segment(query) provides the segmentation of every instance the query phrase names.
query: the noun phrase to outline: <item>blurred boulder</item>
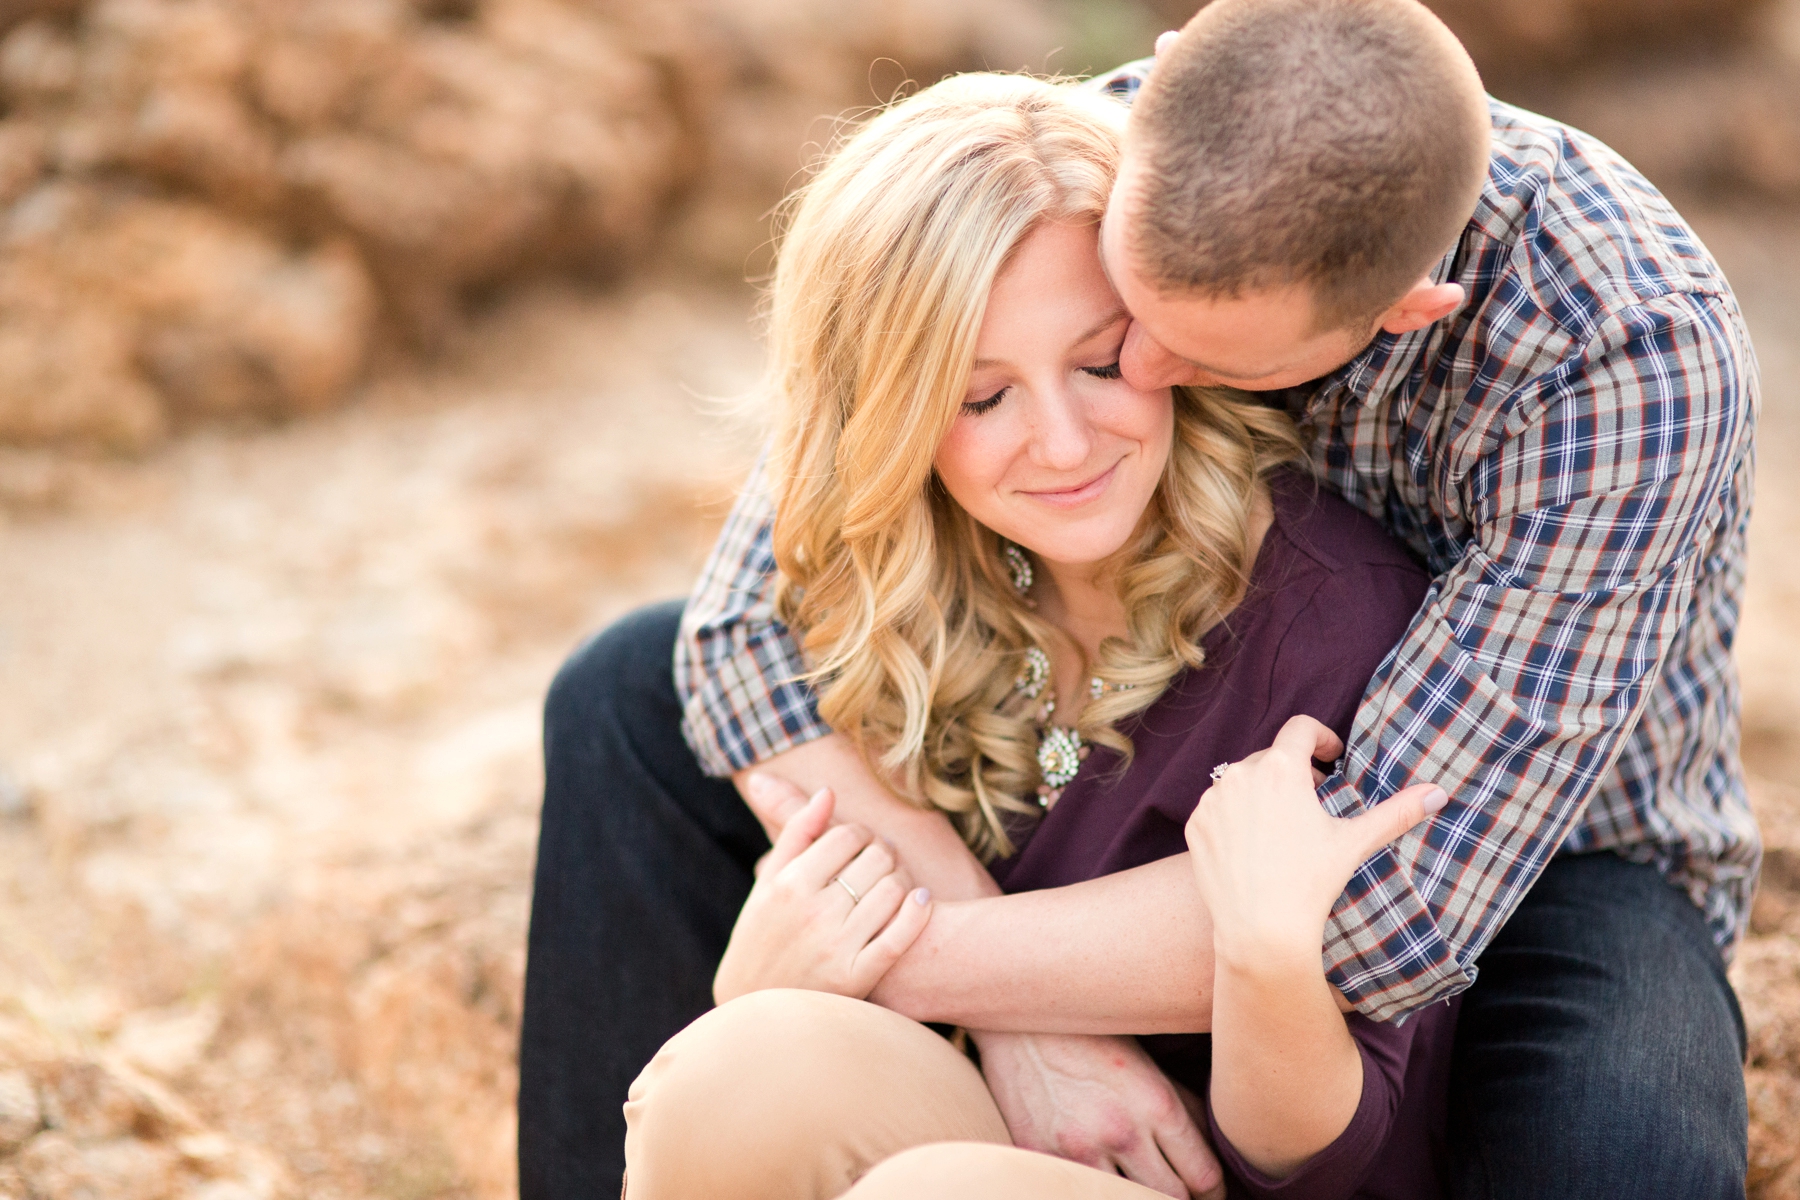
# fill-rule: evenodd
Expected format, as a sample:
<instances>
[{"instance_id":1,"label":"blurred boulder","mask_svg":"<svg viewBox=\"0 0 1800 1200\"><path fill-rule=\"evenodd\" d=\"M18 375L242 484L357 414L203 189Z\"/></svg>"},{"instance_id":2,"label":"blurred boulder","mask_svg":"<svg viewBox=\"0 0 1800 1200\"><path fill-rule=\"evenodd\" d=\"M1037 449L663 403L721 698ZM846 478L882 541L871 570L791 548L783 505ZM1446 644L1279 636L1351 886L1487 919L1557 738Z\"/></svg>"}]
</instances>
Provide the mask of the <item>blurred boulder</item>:
<instances>
[{"instance_id":1,"label":"blurred boulder","mask_svg":"<svg viewBox=\"0 0 1800 1200\"><path fill-rule=\"evenodd\" d=\"M1781 0L1457 0L1424 0L1461 39L1492 88L1525 77L1559 72L1575 66L1657 52L1691 53L1701 49L1739 44L1757 34L1764 18ZM1190 0L1145 0L1166 27L1179 27L1202 5Z\"/></svg>"},{"instance_id":2,"label":"blurred boulder","mask_svg":"<svg viewBox=\"0 0 1800 1200\"><path fill-rule=\"evenodd\" d=\"M651 9L638 18L645 42L658 46L676 71L681 96L701 135L694 140L696 187L671 235L674 255L737 276L758 274L768 265L769 210L842 131L841 116L855 116L952 71L982 69L1046 69L1046 53L1065 32L1054 6L1033 0L780 0L688 0ZM1147 53L1148 43L1129 53Z\"/></svg>"},{"instance_id":3,"label":"blurred boulder","mask_svg":"<svg viewBox=\"0 0 1800 1200\"><path fill-rule=\"evenodd\" d=\"M1661 188L1684 196L1745 197L1788 204L1800 200L1800 62L1770 52L1744 51L1735 54L1664 63L1651 72L1640 67L1599 67L1522 87L1513 98L1602 138Z\"/></svg>"},{"instance_id":4,"label":"blurred boulder","mask_svg":"<svg viewBox=\"0 0 1800 1200\"><path fill-rule=\"evenodd\" d=\"M1674 50L1686 54L1707 47L1729 46L1745 40L1773 5L1773 0L1506 0L1425 0L1466 45L1491 86L1524 76L1565 70L1571 66L1651 52Z\"/></svg>"},{"instance_id":5,"label":"blurred boulder","mask_svg":"<svg viewBox=\"0 0 1800 1200\"><path fill-rule=\"evenodd\" d=\"M258 1200L279 1200L294 1194L284 1170L264 1153L207 1129L175 1096L121 1064L63 1051L22 1057L0 1044L0 1195L46 1200Z\"/></svg>"},{"instance_id":6,"label":"blurred boulder","mask_svg":"<svg viewBox=\"0 0 1800 1200\"><path fill-rule=\"evenodd\" d=\"M1751 1068L1746 1070L1746 1088L1750 1117L1747 1192L1758 1200L1789 1200L1800 1195L1800 1102L1800 1080L1783 1073Z\"/></svg>"},{"instance_id":7,"label":"blurred boulder","mask_svg":"<svg viewBox=\"0 0 1800 1200\"><path fill-rule=\"evenodd\" d=\"M298 1087L311 1078L354 1078L376 1115L414 1147L446 1155L452 1172L480 1200L502 1200L516 1194L516 1062L535 821L530 805L508 803L421 852L418 847L360 860L269 917L246 941L226 984L217 1054L277 1033L280 1071Z\"/></svg>"},{"instance_id":8,"label":"blurred boulder","mask_svg":"<svg viewBox=\"0 0 1800 1200\"><path fill-rule=\"evenodd\" d=\"M804 163L801 147L818 118L886 98L901 81L984 64L1026 66L1046 31L1028 0L973 6L946 0L682 0L654 7L609 0L122 0L6 5L0 3L0 220L0 443L86 442L133 449L186 421L313 412L342 398L382 329L417 347L441 339L468 298L544 270L607 276L657 250L674 225L675 254L738 272L766 232L765 215Z\"/></svg>"}]
</instances>

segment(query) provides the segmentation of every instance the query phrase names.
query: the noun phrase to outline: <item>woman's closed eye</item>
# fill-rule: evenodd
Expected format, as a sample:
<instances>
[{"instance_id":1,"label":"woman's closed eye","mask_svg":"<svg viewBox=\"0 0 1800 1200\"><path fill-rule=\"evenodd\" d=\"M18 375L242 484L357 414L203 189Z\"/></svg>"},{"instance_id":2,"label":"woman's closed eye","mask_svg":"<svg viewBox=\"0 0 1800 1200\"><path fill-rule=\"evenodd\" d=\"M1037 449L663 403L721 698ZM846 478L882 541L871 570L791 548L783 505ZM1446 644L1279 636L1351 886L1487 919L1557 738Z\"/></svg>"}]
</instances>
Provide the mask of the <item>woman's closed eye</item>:
<instances>
[{"instance_id":1,"label":"woman's closed eye","mask_svg":"<svg viewBox=\"0 0 1800 1200\"><path fill-rule=\"evenodd\" d=\"M963 402L962 409L964 413L974 416L978 416L990 411L999 405L1010 388L1004 388L983 399ZM1119 362L1115 361L1109 364L1080 368L1083 373L1099 379L1108 380L1115 380L1123 378Z\"/></svg>"},{"instance_id":2,"label":"woman's closed eye","mask_svg":"<svg viewBox=\"0 0 1800 1200\"><path fill-rule=\"evenodd\" d=\"M962 406L962 411L970 415L978 416L992 410L1000 403L1009 389L1003 388L985 399L965 402Z\"/></svg>"}]
</instances>

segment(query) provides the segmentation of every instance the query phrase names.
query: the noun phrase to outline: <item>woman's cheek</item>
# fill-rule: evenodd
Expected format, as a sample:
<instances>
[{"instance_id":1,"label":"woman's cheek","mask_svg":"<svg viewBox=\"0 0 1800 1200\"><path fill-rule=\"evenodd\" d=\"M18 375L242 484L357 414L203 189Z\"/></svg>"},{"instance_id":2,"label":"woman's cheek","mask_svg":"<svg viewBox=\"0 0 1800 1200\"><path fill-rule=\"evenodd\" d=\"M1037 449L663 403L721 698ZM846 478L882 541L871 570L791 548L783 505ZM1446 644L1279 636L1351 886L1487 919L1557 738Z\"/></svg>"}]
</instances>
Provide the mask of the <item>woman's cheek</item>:
<instances>
[{"instance_id":1,"label":"woman's cheek","mask_svg":"<svg viewBox=\"0 0 1800 1200\"><path fill-rule=\"evenodd\" d=\"M938 449L934 464L940 479L953 498L966 508L979 503L978 498L990 492L994 484L1003 476L1008 460L998 421L993 421L994 414L979 416L963 414L956 421Z\"/></svg>"}]
</instances>

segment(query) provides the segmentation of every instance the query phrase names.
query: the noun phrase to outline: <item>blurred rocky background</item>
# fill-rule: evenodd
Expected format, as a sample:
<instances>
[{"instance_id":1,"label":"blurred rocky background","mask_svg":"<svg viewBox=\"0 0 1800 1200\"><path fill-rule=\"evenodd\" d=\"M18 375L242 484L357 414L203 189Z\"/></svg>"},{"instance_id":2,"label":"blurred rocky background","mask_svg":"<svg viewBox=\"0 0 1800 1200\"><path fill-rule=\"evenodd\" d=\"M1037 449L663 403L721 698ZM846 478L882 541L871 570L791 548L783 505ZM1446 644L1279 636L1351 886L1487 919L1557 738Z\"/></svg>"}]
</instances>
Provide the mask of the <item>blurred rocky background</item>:
<instances>
[{"instance_id":1,"label":"blurred rocky background","mask_svg":"<svg viewBox=\"0 0 1800 1200\"><path fill-rule=\"evenodd\" d=\"M728 413L760 364L747 280L767 267L768 210L848 114L948 71L986 66L1083 73L1139 56L1192 6L1165 0L0 0L0 1200L506 1197L511 1193L514 1050L538 788L537 708L552 671L581 636L637 603L684 592L755 449L755 433ZM1735 969L1750 1032L1753 1195L1800 1200L1800 639L1800 404L1800 0L1438 0L1498 94L1589 128L1633 159L1689 212L1741 291L1766 373L1761 487L1743 639L1747 765L1772 847L1750 938Z\"/></svg>"}]
</instances>

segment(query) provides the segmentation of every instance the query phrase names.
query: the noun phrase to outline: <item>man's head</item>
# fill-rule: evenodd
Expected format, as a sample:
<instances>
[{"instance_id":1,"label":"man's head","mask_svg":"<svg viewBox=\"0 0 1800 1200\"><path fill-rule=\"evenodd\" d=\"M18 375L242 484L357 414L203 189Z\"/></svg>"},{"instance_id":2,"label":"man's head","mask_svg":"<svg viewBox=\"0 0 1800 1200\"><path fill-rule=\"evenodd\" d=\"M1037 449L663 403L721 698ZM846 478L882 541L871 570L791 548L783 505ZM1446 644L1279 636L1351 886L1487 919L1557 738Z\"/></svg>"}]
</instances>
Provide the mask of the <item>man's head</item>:
<instances>
[{"instance_id":1,"label":"man's head","mask_svg":"<svg viewBox=\"0 0 1800 1200\"><path fill-rule=\"evenodd\" d=\"M1122 362L1128 378L1142 389L1177 383L1223 383L1258 389L1290 386L1329 372L1361 352L1379 329L1402 333L1442 319L1463 303L1459 285L1431 283L1427 274L1456 241L1474 210L1488 171L1490 123L1480 77L1455 37L1418 0L1216 0L1160 47L1156 68L1133 107L1123 162L1106 221L1103 250L1110 276L1137 320Z\"/></svg>"}]
</instances>

